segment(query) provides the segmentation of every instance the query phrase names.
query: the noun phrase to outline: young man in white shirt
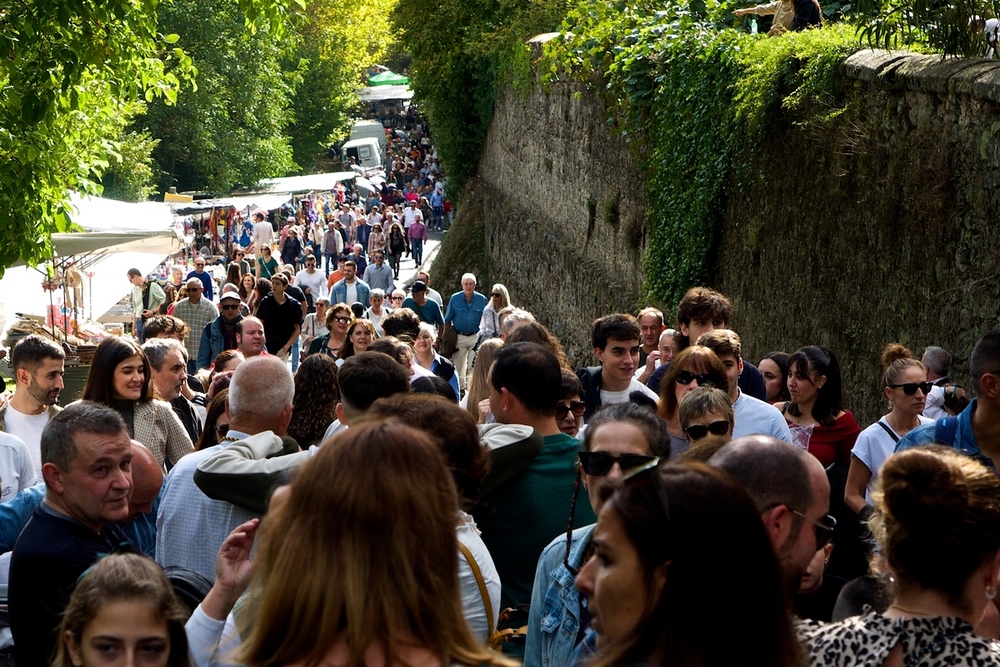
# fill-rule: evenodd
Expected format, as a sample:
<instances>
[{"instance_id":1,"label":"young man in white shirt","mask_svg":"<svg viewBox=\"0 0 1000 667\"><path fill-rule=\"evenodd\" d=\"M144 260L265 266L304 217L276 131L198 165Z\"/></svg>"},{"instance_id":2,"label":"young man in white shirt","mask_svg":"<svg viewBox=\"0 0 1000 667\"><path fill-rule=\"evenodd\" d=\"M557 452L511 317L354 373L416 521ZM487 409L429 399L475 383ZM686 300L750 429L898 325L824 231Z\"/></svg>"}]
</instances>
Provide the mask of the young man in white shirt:
<instances>
[{"instance_id":1,"label":"young man in white shirt","mask_svg":"<svg viewBox=\"0 0 1000 667\"><path fill-rule=\"evenodd\" d=\"M15 436L26 444L36 475L41 469L40 439L42 431L50 419L62 409L57 404L63 385L65 355L61 347L52 341L36 334L22 338L13 349L10 362L16 384L15 393L4 403L0 403L0 430Z\"/></svg>"},{"instance_id":2,"label":"young man in white shirt","mask_svg":"<svg viewBox=\"0 0 1000 667\"><path fill-rule=\"evenodd\" d=\"M601 366L578 369L577 374L584 386L585 420L604 405L629 401L631 392L639 392L655 402L659 399L655 393L633 377L638 366L641 333L639 323L633 315L618 313L599 318L592 325L592 343L595 356Z\"/></svg>"}]
</instances>

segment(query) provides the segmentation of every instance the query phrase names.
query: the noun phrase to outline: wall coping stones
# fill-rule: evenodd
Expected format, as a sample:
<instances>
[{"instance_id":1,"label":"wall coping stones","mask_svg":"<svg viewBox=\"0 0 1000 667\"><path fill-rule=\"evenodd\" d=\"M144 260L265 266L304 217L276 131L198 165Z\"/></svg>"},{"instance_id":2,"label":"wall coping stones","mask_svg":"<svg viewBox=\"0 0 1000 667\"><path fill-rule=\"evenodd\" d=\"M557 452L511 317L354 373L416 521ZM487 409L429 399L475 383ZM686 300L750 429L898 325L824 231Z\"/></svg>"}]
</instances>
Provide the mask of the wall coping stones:
<instances>
[{"instance_id":1,"label":"wall coping stones","mask_svg":"<svg viewBox=\"0 0 1000 667\"><path fill-rule=\"evenodd\" d=\"M979 58L973 59L896 51L865 49L852 54L843 61L841 68L846 76L863 82L874 83L885 89L904 89L937 94L964 94L1000 103L1000 61Z\"/></svg>"}]
</instances>

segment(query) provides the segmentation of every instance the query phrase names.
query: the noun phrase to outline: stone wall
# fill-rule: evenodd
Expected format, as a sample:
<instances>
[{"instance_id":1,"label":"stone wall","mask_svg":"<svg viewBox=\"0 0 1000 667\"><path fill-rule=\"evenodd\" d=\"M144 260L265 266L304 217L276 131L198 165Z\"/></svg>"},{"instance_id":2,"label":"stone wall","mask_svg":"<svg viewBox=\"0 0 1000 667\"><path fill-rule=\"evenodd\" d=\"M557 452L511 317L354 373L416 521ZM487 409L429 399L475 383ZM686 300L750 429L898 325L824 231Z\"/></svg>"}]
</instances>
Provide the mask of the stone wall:
<instances>
[{"instance_id":1,"label":"stone wall","mask_svg":"<svg viewBox=\"0 0 1000 667\"><path fill-rule=\"evenodd\" d=\"M1000 255L996 226L1000 204L1000 63L864 51L846 60L839 79L849 111L823 125L801 126L793 116L774 122L765 152L750 165L761 178L745 189L729 187L718 270L713 284L737 304L734 326L744 338L745 358L754 361L770 350L819 344L832 348L843 359L846 403L865 425L882 411L878 357L883 345L899 340L918 354L926 344L941 344L956 355L958 381L963 381L968 355L976 338L999 321ZM630 149L608 123L598 96L578 84L556 84L547 89L536 86L526 98L510 92L499 101L470 201L460 212L458 224L481 225L484 247L481 271L509 287L515 303L537 313L561 338L575 363L591 363L588 336L591 319L615 310L635 311L643 296L641 259L646 245L648 223L641 177Z\"/></svg>"}]
</instances>

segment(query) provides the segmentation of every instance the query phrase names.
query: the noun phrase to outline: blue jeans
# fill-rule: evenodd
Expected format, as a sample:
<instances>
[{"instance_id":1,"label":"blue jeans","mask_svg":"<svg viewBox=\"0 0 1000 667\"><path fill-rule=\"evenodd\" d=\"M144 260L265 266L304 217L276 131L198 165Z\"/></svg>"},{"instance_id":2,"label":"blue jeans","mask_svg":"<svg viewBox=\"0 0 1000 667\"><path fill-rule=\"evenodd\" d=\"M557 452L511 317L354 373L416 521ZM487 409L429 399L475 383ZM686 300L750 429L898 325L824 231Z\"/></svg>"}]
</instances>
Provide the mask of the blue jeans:
<instances>
[{"instance_id":1,"label":"blue jeans","mask_svg":"<svg viewBox=\"0 0 1000 667\"><path fill-rule=\"evenodd\" d=\"M300 342L297 338L290 351L291 363L291 369L294 374L297 370L299 365L300 353Z\"/></svg>"},{"instance_id":2,"label":"blue jeans","mask_svg":"<svg viewBox=\"0 0 1000 667\"><path fill-rule=\"evenodd\" d=\"M411 239L411 247L412 255L416 265L419 266L422 262L423 244L423 240L418 238L419 239Z\"/></svg>"},{"instance_id":3,"label":"blue jeans","mask_svg":"<svg viewBox=\"0 0 1000 667\"><path fill-rule=\"evenodd\" d=\"M331 270L336 271L338 264L338 255L335 253L325 253L326 265L325 272L328 278Z\"/></svg>"}]
</instances>

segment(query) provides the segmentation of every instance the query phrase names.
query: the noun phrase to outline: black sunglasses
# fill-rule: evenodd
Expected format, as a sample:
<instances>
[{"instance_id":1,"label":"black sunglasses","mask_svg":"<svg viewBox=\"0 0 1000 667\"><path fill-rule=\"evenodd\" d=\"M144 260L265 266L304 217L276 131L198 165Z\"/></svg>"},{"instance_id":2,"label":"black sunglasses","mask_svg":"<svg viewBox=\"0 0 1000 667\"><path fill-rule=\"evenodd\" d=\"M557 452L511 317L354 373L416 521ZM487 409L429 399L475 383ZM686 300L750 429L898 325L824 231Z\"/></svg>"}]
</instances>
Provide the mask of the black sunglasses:
<instances>
[{"instance_id":1,"label":"black sunglasses","mask_svg":"<svg viewBox=\"0 0 1000 667\"><path fill-rule=\"evenodd\" d=\"M230 424L222 424L216 426L216 431L219 436L223 437L227 435L230 429Z\"/></svg>"},{"instance_id":2,"label":"black sunglasses","mask_svg":"<svg viewBox=\"0 0 1000 667\"><path fill-rule=\"evenodd\" d=\"M492 293L492 297L497 298L499 298L503 296L499 293Z\"/></svg>"},{"instance_id":3,"label":"black sunglasses","mask_svg":"<svg viewBox=\"0 0 1000 667\"><path fill-rule=\"evenodd\" d=\"M240 306L238 305L221 305L221 309L224 310L238 310Z\"/></svg>"},{"instance_id":4,"label":"black sunglasses","mask_svg":"<svg viewBox=\"0 0 1000 667\"><path fill-rule=\"evenodd\" d=\"M893 384L887 385L891 388L902 388L906 395L911 396L915 394L919 388L926 396L934 386L932 382L925 381L920 383L911 383Z\"/></svg>"},{"instance_id":5,"label":"black sunglasses","mask_svg":"<svg viewBox=\"0 0 1000 667\"><path fill-rule=\"evenodd\" d=\"M593 476L607 476L615 463L618 463L623 473L627 473L643 466L658 458L654 456L629 454L615 456L602 452L580 451L579 456L580 466L586 474Z\"/></svg>"},{"instance_id":6,"label":"black sunglasses","mask_svg":"<svg viewBox=\"0 0 1000 667\"><path fill-rule=\"evenodd\" d=\"M810 519L804 514L796 510L791 510L793 514L799 516L813 524L815 535L817 551L822 548L831 541L837 522L836 518L831 515L827 515L820 521Z\"/></svg>"},{"instance_id":7,"label":"black sunglasses","mask_svg":"<svg viewBox=\"0 0 1000 667\"><path fill-rule=\"evenodd\" d=\"M706 373L702 373L696 374L686 370L681 370L676 377L676 382L685 386L690 385L692 381L696 381L699 386L713 385L710 375Z\"/></svg>"},{"instance_id":8,"label":"black sunglasses","mask_svg":"<svg viewBox=\"0 0 1000 667\"><path fill-rule=\"evenodd\" d=\"M333 316L335 317L333 319L337 322L343 323L347 323L351 321L351 318L344 316Z\"/></svg>"},{"instance_id":9,"label":"black sunglasses","mask_svg":"<svg viewBox=\"0 0 1000 667\"><path fill-rule=\"evenodd\" d=\"M557 420L561 420L565 418L569 412L572 412L577 418L583 415L585 411L585 404L581 402L572 402L569 406L562 404L557 405L555 415Z\"/></svg>"},{"instance_id":10,"label":"black sunglasses","mask_svg":"<svg viewBox=\"0 0 1000 667\"><path fill-rule=\"evenodd\" d=\"M690 440L699 440L705 437L710 433L718 436L727 435L730 425L728 421L724 420L716 420L707 425L699 424L693 424L684 429Z\"/></svg>"}]
</instances>

